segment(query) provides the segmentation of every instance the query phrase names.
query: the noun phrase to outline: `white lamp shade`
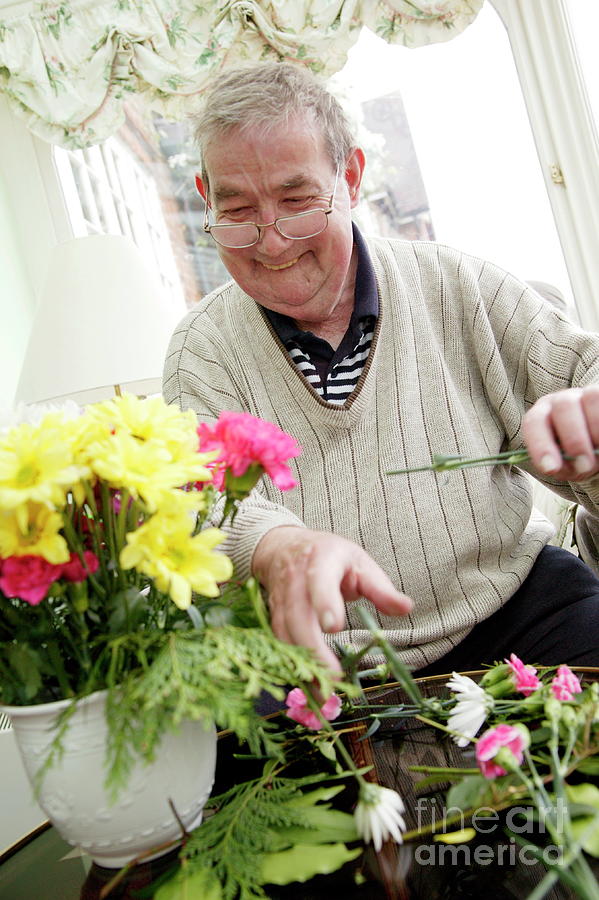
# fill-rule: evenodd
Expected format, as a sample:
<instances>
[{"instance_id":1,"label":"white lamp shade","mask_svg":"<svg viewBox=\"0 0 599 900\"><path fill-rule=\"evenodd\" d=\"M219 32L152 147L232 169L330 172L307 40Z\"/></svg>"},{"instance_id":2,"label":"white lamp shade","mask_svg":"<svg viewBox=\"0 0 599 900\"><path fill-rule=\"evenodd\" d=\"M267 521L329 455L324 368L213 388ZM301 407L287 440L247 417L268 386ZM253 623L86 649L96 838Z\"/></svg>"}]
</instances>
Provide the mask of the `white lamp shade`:
<instances>
[{"instance_id":1,"label":"white lamp shade","mask_svg":"<svg viewBox=\"0 0 599 900\"><path fill-rule=\"evenodd\" d=\"M184 302L176 305L162 294L158 272L153 272L131 239L118 235L96 235L68 240L54 249L35 317L16 394L16 402L31 403L70 397L80 402L91 402L113 394L115 385L140 393L158 392L168 342L173 329L185 311Z\"/></svg>"}]
</instances>

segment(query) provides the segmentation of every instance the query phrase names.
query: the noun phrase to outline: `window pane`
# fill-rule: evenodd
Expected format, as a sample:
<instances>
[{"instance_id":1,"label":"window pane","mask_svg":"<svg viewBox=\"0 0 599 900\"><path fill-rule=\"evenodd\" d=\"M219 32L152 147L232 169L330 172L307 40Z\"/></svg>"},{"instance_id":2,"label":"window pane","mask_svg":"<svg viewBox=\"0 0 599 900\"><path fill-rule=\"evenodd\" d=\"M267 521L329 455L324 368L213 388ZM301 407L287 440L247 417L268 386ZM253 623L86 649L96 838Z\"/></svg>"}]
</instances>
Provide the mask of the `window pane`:
<instances>
[{"instance_id":1,"label":"window pane","mask_svg":"<svg viewBox=\"0 0 599 900\"><path fill-rule=\"evenodd\" d=\"M365 29L350 54L347 65L332 81L345 97L362 101L358 115L369 129L385 134L386 148L377 153L376 141L367 136L375 152L367 155L377 172L377 185L365 184L376 204L391 211L387 218L402 226L402 219L413 217L407 236L429 237L494 261L523 279L553 283L571 303L571 290L505 27L489 2L485 4L473 24L457 37L445 43L412 49L388 44Z\"/></svg>"},{"instance_id":2,"label":"window pane","mask_svg":"<svg viewBox=\"0 0 599 900\"><path fill-rule=\"evenodd\" d=\"M576 0L565 5L572 29L578 57L580 63L595 127L595 135L599 130L599 58L597 54L597 36L599 32L599 5L596 0Z\"/></svg>"},{"instance_id":3,"label":"window pane","mask_svg":"<svg viewBox=\"0 0 599 900\"><path fill-rule=\"evenodd\" d=\"M126 123L116 134L101 145L84 150L70 151L54 148L57 169L75 236L97 233L119 233L129 236L157 268L166 291L177 305L183 297L188 307L194 305L202 296L228 279L212 240L202 230L204 205L195 188L194 177L198 165L187 126L182 123L168 122L143 110L143 98L134 98L126 104Z\"/></svg>"}]
</instances>

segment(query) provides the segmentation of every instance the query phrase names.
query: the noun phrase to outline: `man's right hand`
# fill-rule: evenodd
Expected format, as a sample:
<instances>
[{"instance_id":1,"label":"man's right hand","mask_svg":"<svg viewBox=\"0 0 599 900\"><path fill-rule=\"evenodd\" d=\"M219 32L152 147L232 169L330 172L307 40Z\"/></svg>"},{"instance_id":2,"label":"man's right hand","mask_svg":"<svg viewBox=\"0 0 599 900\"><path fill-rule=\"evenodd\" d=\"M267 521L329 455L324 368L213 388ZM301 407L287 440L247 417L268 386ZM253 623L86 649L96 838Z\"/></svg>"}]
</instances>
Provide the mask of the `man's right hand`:
<instances>
[{"instance_id":1,"label":"man's right hand","mask_svg":"<svg viewBox=\"0 0 599 900\"><path fill-rule=\"evenodd\" d=\"M267 591L273 630L278 638L287 642L311 648L320 659L334 671L340 671L339 660L325 642L322 632L336 632L343 629L346 623L345 604L364 596L384 613L394 616L407 614L412 608L411 599L397 591L388 577L362 548L350 541L332 534L293 526L280 526L269 531L259 542L254 553L252 564L253 573Z\"/></svg>"}]
</instances>

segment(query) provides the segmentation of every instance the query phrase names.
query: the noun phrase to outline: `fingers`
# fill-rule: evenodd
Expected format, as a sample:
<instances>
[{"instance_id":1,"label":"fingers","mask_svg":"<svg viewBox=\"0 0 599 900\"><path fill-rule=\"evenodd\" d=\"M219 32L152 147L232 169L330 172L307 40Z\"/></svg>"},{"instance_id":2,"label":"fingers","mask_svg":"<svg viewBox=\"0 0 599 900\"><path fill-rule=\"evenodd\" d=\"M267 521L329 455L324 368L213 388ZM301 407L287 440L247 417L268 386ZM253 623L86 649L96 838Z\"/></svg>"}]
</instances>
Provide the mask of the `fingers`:
<instances>
[{"instance_id":1,"label":"fingers","mask_svg":"<svg viewBox=\"0 0 599 900\"><path fill-rule=\"evenodd\" d=\"M271 611L271 622L274 632L279 639L298 645L311 648L319 659L328 667L338 673L341 669L338 658L327 645L324 639L317 608L311 598L306 577L308 551L304 551L289 557L281 566L279 576L269 593L269 603ZM341 596L338 601L343 613Z\"/></svg>"},{"instance_id":2,"label":"fingers","mask_svg":"<svg viewBox=\"0 0 599 900\"><path fill-rule=\"evenodd\" d=\"M569 389L545 396L538 401L525 416L523 422L524 439L534 465L541 472L566 480L575 481L590 477L599 471L599 457L592 451L599 446L599 385L593 385L582 389ZM563 454L571 458L564 461Z\"/></svg>"},{"instance_id":3,"label":"fingers","mask_svg":"<svg viewBox=\"0 0 599 900\"><path fill-rule=\"evenodd\" d=\"M307 570L309 590L323 630L333 632L341 630L345 625L345 603L355 600L363 596L370 600L378 609L390 615L404 615L412 609L412 601L408 597L398 592L388 577L364 550L347 542L347 555L330 556L313 558Z\"/></svg>"},{"instance_id":4,"label":"fingers","mask_svg":"<svg viewBox=\"0 0 599 900\"><path fill-rule=\"evenodd\" d=\"M362 565L358 568L356 584L354 590L356 597L365 596L382 612L392 616L408 614L412 609L413 603L410 597L397 591L389 578L365 553L367 564Z\"/></svg>"},{"instance_id":5,"label":"fingers","mask_svg":"<svg viewBox=\"0 0 599 900\"><path fill-rule=\"evenodd\" d=\"M345 603L363 596L370 600L382 611L390 615L403 615L412 608L411 600L397 591L388 577L363 549L349 541L331 534L292 527L281 527L272 530L259 543L254 556L253 571L268 591L273 631L282 640L311 648L324 663L336 671L340 669L337 658L324 640L323 632L338 632L346 626Z\"/></svg>"},{"instance_id":6,"label":"fingers","mask_svg":"<svg viewBox=\"0 0 599 900\"><path fill-rule=\"evenodd\" d=\"M581 400L589 431L593 448L599 448L599 385L593 385L583 389Z\"/></svg>"}]
</instances>

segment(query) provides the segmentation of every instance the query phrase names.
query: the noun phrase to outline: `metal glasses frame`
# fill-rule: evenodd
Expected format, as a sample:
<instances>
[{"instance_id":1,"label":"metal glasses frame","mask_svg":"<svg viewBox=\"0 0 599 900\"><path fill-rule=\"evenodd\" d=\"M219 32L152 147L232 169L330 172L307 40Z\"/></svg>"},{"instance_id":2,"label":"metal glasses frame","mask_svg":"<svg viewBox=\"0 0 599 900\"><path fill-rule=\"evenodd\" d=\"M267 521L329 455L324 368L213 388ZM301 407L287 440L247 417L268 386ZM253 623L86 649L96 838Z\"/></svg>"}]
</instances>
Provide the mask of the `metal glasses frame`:
<instances>
[{"instance_id":1,"label":"metal glasses frame","mask_svg":"<svg viewBox=\"0 0 599 900\"><path fill-rule=\"evenodd\" d=\"M221 223L209 224L209 205L206 201L203 228L204 232L209 233L216 243L229 249L243 249L252 246L260 241L263 229L273 226L284 238L292 240L303 240L321 233L328 227L328 217L334 208L334 199L337 187L340 167L338 163L336 170L334 185L330 196L324 195L314 198L328 200L328 205L326 209L313 209L300 212L290 216L279 217L269 223L260 224L255 222L227 223ZM286 235L281 229L279 223L291 220L296 220L311 214L317 211L322 212L327 216L323 228L310 234L297 237ZM222 228L235 229L249 226L254 226L257 230L256 239L249 243L235 246L229 246L220 242L213 232Z\"/></svg>"}]
</instances>

